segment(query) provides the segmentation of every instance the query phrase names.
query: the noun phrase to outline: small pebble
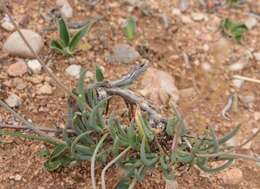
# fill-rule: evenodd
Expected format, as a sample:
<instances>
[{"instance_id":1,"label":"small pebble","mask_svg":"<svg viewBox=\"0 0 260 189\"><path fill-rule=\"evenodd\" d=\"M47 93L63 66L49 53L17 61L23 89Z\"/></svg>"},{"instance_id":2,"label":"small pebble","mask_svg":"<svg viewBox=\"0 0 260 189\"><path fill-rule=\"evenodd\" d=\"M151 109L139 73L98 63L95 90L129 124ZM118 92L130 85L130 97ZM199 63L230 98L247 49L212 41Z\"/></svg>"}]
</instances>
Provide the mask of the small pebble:
<instances>
[{"instance_id":1,"label":"small pebble","mask_svg":"<svg viewBox=\"0 0 260 189\"><path fill-rule=\"evenodd\" d=\"M238 71L242 70L245 66L245 65L239 62L237 63L232 64L229 66L229 70L232 71Z\"/></svg>"},{"instance_id":2,"label":"small pebble","mask_svg":"<svg viewBox=\"0 0 260 189\"><path fill-rule=\"evenodd\" d=\"M254 16L250 16L246 19L245 24L249 30L253 29L257 24L257 20Z\"/></svg>"},{"instance_id":3,"label":"small pebble","mask_svg":"<svg viewBox=\"0 0 260 189\"><path fill-rule=\"evenodd\" d=\"M260 52L255 53L253 54L255 59L260 62Z\"/></svg>"},{"instance_id":4,"label":"small pebble","mask_svg":"<svg viewBox=\"0 0 260 189\"><path fill-rule=\"evenodd\" d=\"M204 14L200 13L196 13L194 11L191 15L192 19L195 21L202 21L206 19L204 18L206 18Z\"/></svg>"},{"instance_id":5,"label":"small pebble","mask_svg":"<svg viewBox=\"0 0 260 189\"><path fill-rule=\"evenodd\" d=\"M7 70L8 75L16 77L16 76L20 76L24 75L27 71L27 67L25 62L22 60L17 60L19 61L15 63L10 65Z\"/></svg>"},{"instance_id":6,"label":"small pebble","mask_svg":"<svg viewBox=\"0 0 260 189\"><path fill-rule=\"evenodd\" d=\"M240 89L242 86L244 82L244 80L237 79L233 79L232 81L232 85L237 88Z\"/></svg>"},{"instance_id":7,"label":"small pebble","mask_svg":"<svg viewBox=\"0 0 260 189\"><path fill-rule=\"evenodd\" d=\"M6 100L5 98L5 102L11 107L14 108L15 107L19 107L21 105L22 101L20 97L15 94L11 94Z\"/></svg>"},{"instance_id":8,"label":"small pebble","mask_svg":"<svg viewBox=\"0 0 260 189\"><path fill-rule=\"evenodd\" d=\"M81 66L79 65L74 64L70 65L69 67L67 67L65 71L67 75L68 74L70 76L77 78L79 78L81 69Z\"/></svg>"},{"instance_id":9,"label":"small pebble","mask_svg":"<svg viewBox=\"0 0 260 189\"><path fill-rule=\"evenodd\" d=\"M41 84L36 87L37 89L36 88L36 93L40 95L47 94L52 94L52 87L47 83L43 84L44 85Z\"/></svg>"},{"instance_id":10,"label":"small pebble","mask_svg":"<svg viewBox=\"0 0 260 189\"><path fill-rule=\"evenodd\" d=\"M236 185L241 183L243 179L243 173L240 169L236 168L230 168L232 169L228 170L224 173L222 178L225 184L230 185Z\"/></svg>"},{"instance_id":11,"label":"small pebble","mask_svg":"<svg viewBox=\"0 0 260 189\"><path fill-rule=\"evenodd\" d=\"M2 20L1 23L1 27L7 31L14 31L15 28L11 22L8 16L6 14L5 16Z\"/></svg>"},{"instance_id":12,"label":"small pebble","mask_svg":"<svg viewBox=\"0 0 260 189\"><path fill-rule=\"evenodd\" d=\"M34 59L35 60L29 60L27 63L28 66L31 71L35 74L39 74L41 71L42 67L38 60Z\"/></svg>"}]
</instances>

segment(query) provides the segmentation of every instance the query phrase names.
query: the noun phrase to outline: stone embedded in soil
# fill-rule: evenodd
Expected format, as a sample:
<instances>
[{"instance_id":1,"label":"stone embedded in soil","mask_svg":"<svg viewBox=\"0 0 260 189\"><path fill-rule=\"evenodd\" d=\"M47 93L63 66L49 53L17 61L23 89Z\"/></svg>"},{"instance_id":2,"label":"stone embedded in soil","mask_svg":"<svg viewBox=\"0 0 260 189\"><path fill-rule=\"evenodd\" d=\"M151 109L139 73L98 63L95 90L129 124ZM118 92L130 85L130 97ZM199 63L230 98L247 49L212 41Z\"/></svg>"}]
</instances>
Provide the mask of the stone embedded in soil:
<instances>
[{"instance_id":1,"label":"stone embedded in soil","mask_svg":"<svg viewBox=\"0 0 260 189\"><path fill-rule=\"evenodd\" d=\"M20 97L15 94L12 94L8 96L9 97L5 99L5 101L9 106L13 108L14 107L19 107L21 105L22 101Z\"/></svg>"},{"instance_id":2,"label":"stone embedded in soil","mask_svg":"<svg viewBox=\"0 0 260 189\"><path fill-rule=\"evenodd\" d=\"M253 29L257 24L257 20L254 16L250 16L245 20L245 24L249 30Z\"/></svg>"},{"instance_id":3,"label":"stone embedded in soil","mask_svg":"<svg viewBox=\"0 0 260 189\"><path fill-rule=\"evenodd\" d=\"M37 89L36 88L36 93L41 95L46 94L52 94L52 87L47 83L43 84L44 85L41 84L36 87Z\"/></svg>"},{"instance_id":4,"label":"stone embedded in soil","mask_svg":"<svg viewBox=\"0 0 260 189\"><path fill-rule=\"evenodd\" d=\"M253 54L255 59L258 61L260 61L260 52L255 53Z\"/></svg>"},{"instance_id":5,"label":"stone embedded in soil","mask_svg":"<svg viewBox=\"0 0 260 189\"><path fill-rule=\"evenodd\" d=\"M218 63L224 63L228 57L232 54L232 43L230 41L223 37L224 38L222 38L218 40L214 43L213 43L211 48L209 49L212 49L212 54L214 58L214 60Z\"/></svg>"},{"instance_id":6,"label":"stone embedded in soil","mask_svg":"<svg viewBox=\"0 0 260 189\"><path fill-rule=\"evenodd\" d=\"M67 19L72 17L73 15L73 9L67 0L57 0L56 3L57 6L60 7L60 12L62 17Z\"/></svg>"},{"instance_id":7,"label":"stone embedded in soil","mask_svg":"<svg viewBox=\"0 0 260 189\"><path fill-rule=\"evenodd\" d=\"M225 184L230 185L236 185L240 184L243 180L243 173L240 169L236 168L232 168L222 173L220 173L222 179Z\"/></svg>"},{"instance_id":8,"label":"stone embedded in soil","mask_svg":"<svg viewBox=\"0 0 260 189\"><path fill-rule=\"evenodd\" d=\"M189 7L189 0L178 0L177 7L178 5L179 10L183 12L187 10Z\"/></svg>"},{"instance_id":9,"label":"stone embedded in soil","mask_svg":"<svg viewBox=\"0 0 260 189\"><path fill-rule=\"evenodd\" d=\"M255 95L251 94L252 95L239 96L240 101L244 104L243 105L249 108L252 108L254 106L255 100Z\"/></svg>"},{"instance_id":10,"label":"stone embedded in soil","mask_svg":"<svg viewBox=\"0 0 260 189\"><path fill-rule=\"evenodd\" d=\"M229 70L232 71L239 71L245 68L247 63L246 62L238 61L239 62L229 65Z\"/></svg>"},{"instance_id":11,"label":"stone embedded in soil","mask_svg":"<svg viewBox=\"0 0 260 189\"><path fill-rule=\"evenodd\" d=\"M114 63L121 63L125 64L132 63L140 58L140 54L131 46L127 44L118 44L114 47L113 52L113 59L117 62L111 62Z\"/></svg>"},{"instance_id":12,"label":"stone embedded in soil","mask_svg":"<svg viewBox=\"0 0 260 189\"><path fill-rule=\"evenodd\" d=\"M41 72L42 67L38 60L36 59L32 60L29 60L27 63L29 69L35 74L37 74Z\"/></svg>"},{"instance_id":13,"label":"stone embedded in soil","mask_svg":"<svg viewBox=\"0 0 260 189\"><path fill-rule=\"evenodd\" d=\"M7 31L14 31L15 28L11 22L8 16L6 14L5 16L2 20L1 23L1 27Z\"/></svg>"},{"instance_id":14,"label":"stone embedded in soil","mask_svg":"<svg viewBox=\"0 0 260 189\"><path fill-rule=\"evenodd\" d=\"M200 13L192 12L191 16L194 21L202 21L206 19L206 16L204 14Z\"/></svg>"},{"instance_id":15,"label":"stone embedded in soil","mask_svg":"<svg viewBox=\"0 0 260 189\"><path fill-rule=\"evenodd\" d=\"M74 77L79 78L81 69L81 66L79 65L74 64L70 65L69 67L67 67L65 71L67 75L68 74L70 76Z\"/></svg>"},{"instance_id":16,"label":"stone embedded in soil","mask_svg":"<svg viewBox=\"0 0 260 189\"><path fill-rule=\"evenodd\" d=\"M233 79L232 81L232 85L237 88L240 89L242 86L244 82L244 80L237 79Z\"/></svg>"},{"instance_id":17,"label":"stone embedded in soil","mask_svg":"<svg viewBox=\"0 0 260 189\"><path fill-rule=\"evenodd\" d=\"M15 63L10 65L7 70L8 75L16 77L16 76L20 76L24 75L27 71L27 67L25 62L22 60L17 60L19 61Z\"/></svg>"},{"instance_id":18,"label":"stone embedded in soil","mask_svg":"<svg viewBox=\"0 0 260 189\"><path fill-rule=\"evenodd\" d=\"M24 42L20 36L18 32L14 32L8 37L3 46L3 49L10 54L18 56L31 58L34 57L33 53L31 52ZM36 53L39 53L44 44L41 36L37 33L31 30L26 29L22 29L21 31L25 37Z\"/></svg>"},{"instance_id":19,"label":"stone embedded in soil","mask_svg":"<svg viewBox=\"0 0 260 189\"><path fill-rule=\"evenodd\" d=\"M201 67L205 72L211 72L212 71L212 67L211 64L207 63L203 63L202 62Z\"/></svg>"},{"instance_id":20,"label":"stone embedded in soil","mask_svg":"<svg viewBox=\"0 0 260 189\"><path fill-rule=\"evenodd\" d=\"M22 180L22 176L17 174L13 176L8 177L10 178L8 179L12 179L16 181L21 181Z\"/></svg>"},{"instance_id":21,"label":"stone embedded in soil","mask_svg":"<svg viewBox=\"0 0 260 189\"><path fill-rule=\"evenodd\" d=\"M254 120L256 121L260 120L260 112L254 112Z\"/></svg>"},{"instance_id":22,"label":"stone embedded in soil","mask_svg":"<svg viewBox=\"0 0 260 189\"><path fill-rule=\"evenodd\" d=\"M153 68L149 68L144 74L142 78L141 84L142 90L141 88L140 93L144 96L148 97L154 104L158 105L165 104L168 102L175 104L178 100L179 98L179 94L178 90L175 85L175 83L173 77L169 74L163 71Z\"/></svg>"},{"instance_id":23,"label":"stone embedded in soil","mask_svg":"<svg viewBox=\"0 0 260 189\"><path fill-rule=\"evenodd\" d=\"M179 187L178 186L178 182L174 179L168 180L170 179L165 179L165 188L163 189L178 189Z\"/></svg>"},{"instance_id":24,"label":"stone embedded in soil","mask_svg":"<svg viewBox=\"0 0 260 189\"><path fill-rule=\"evenodd\" d=\"M191 87L192 88L187 88L179 90L179 94L181 98L190 98L196 96L197 93L196 93L195 89Z\"/></svg>"},{"instance_id":25,"label":"stone embedded in soil","mask_svg":"<svg viewBox=\"0 0 260 189\"><path fill-rule=\"evenodd\" d=\"M22 90L27 87L26 83L22 80L24 79L18 78L14 78L12 82L12 84L16 89L21 90Z\"/></svg>"}]
</instances>

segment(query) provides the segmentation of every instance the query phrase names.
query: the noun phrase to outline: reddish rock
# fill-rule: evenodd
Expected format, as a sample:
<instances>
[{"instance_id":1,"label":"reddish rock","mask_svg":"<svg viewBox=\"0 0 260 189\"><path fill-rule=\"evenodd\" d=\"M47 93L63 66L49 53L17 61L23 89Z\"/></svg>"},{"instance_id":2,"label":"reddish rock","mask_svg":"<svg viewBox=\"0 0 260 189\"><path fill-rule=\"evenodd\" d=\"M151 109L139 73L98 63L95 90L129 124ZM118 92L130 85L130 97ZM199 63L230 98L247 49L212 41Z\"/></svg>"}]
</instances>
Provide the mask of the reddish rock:
<instances>
[{"instance_id":1,"label":"reddish rock","mask_svg":"<svg viewBox=\"0 0 260 189\"><path fill-rule=\"evenodd\" d=\"M159 105L169 103L167 102L175 103L178 101L179 97L178 89L176 88L175 83L175 82L172 76L165 72L154 68L149 68L145 73L141 82L142 90L141 88L140 92L142 95L147 97L151 100L153 104Z\"/></svg>"},{"instance_id":2,"label":"reddish rock","mask_svg":"<svg viewBox=\"0 0 260 189\"><path fill-rule=\"evenodd\" d=\"M23 75L27 72L27 68L26 64L23 60L19 60L19 61L15 63L10 65L7 70L7 72L10 76L14 76L14 77L18 76L22 76Z\"/></svg>"}]
</instances>

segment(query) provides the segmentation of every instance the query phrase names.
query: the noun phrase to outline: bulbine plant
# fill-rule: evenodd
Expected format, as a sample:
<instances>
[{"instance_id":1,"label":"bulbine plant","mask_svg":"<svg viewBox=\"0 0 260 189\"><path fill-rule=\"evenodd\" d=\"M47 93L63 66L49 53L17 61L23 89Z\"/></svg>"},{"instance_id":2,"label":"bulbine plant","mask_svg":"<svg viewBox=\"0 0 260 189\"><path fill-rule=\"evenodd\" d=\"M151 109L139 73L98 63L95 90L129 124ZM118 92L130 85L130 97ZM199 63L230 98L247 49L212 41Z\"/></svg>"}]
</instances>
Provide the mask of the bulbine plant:
<instances>
[{"instance_id":1,"label":"bulbine plant","mask_svg":"<svg viewBox=\"0 0 260 189\"><path fill-rule=\"evenodd\" d=\"M105 173L111 166L115 164L126 172L113 189L133 188L136 182L143 180L145 176L154 169L160 168L165 178L169 180L174 179L179 168L185 166L189 167L196 166L202 171L209 173L213 173L224 170L238 158L260 161L259 159L240 154L235 153L236 148L227 147L225 143L237 134L239 130L239 125L222 137L218 137L213 127L209 127L202 136L197 136L190 133L186 124L178 110L173 105L173 116L167 119L162 117L158 114L142 99L126 88L130 84L142 73L147 66L145 64L139 66L127 75L116 81L109 81L105 79L101 70L97 66L96 75L96 82L84 87L84 79L85 71L82 71L77 85L73 92L77 99L69 98L68 102L70 115L66 126L63 130L62 137L56 138L45 136L39 136L13 131L0 130L0 135L8 135L21 137L33 140L39 140L53 145L54 146L39 153L47 159L43 166L49 171L54 171L75 162L87 161L91 161L91 175L92 185L94 189L96 188L95 162L100 162L106 165L101 173L101 179L102 189L106 189L105 178ZM109 111L110 99L115 95L123 98L128 106L127 111L123 115ZM212 162L219 162L217 167L212 166ZM136 105L134 111L131 105Z\"/></svg>"},{"instance_id":2,"label":"bulbine plant","mask_svg":"<svg viewBox=\"0 0 260 189\"><path fill-rule=\"evenodd\" d=\"M240 42L243 36L248 30L247 26L245 24L239 23L232 21L229 19L224 19L221 23L221 27L225 35L226 35L234 39L238 42Z\"/></svg>"},{"instance_id":3,"label":"bulbine plant","mask_svg":"<svg viewBox=\"0 0 260 189\"><path fill-rule=\"evenodd\" d=\"M46 68L47 73L52 77L58 86L71 96L68 99L68 116L66 127L62 129L47 128L41 127L28 121L12 109L0 99L0 105L25 125L16 129L24 129L33 131L36 134L3 129L4 128L16 128L7 126L0 124L0 137L7 136L19 137L31 140L37 140L48 144L47 149L38 153L46 159L44 166L49 171L55 171L75 162L91 161L91 180L93 189L97 188L95 169L96 161L105 165L101 173L101 181L102 189L106 188L105 176L108 169L115 164L125 170L125 173L115 186L114 189L134 188L136 182L142 181L147 173L159 167L167 180L171 180L175 179L175 173L180 167L187 166L195 166L206 172L212 173L224 170L229 166L237 159L250 160L260 162L259 158L242 154L237 154L236 150L249 142L260 133L260 130L241 144L232 148L225 145L239 130L239 126L235 128L221 137L218 137L213 127L209 127L202 136L198 136L189 132L188 128L185 121L175 106L173 106L173 114L171 118L166 118L157 113L155 109L146 101L127 88L131 84L145 71L148 66L147 64L141 64L128 74L117 80L113 81L109 81L105 79L101 69L97 67L96 72L96 81L86 86L84 84L85 71L82 71L77 85L72 92L62 85L60 81ZM109 108L111 100L114 96L118 96L124 99L127 106L127 110L124 114L110 111ZM35 53L26 39L20 31L19 27L12 17L4 2L0 1L3 5L5 13L9 16L12 22L19 34L32 52L41 63L43 62L37 54ZM70 39L67 31L67 37L63 36L58 43L64 43L65 38ZM56 132L56 137L50 136L47 132ZM66 26L65 22L63 23L60 19L62 27ZM213 168L218 162L223 164ZM67 40L68 44L74 40ZM5 143L0 141L1 145ZM82 32L79 36L85 33Z\"/></svg>"},{"instance_id":4,"label":"bulbine plant","mask_svg":"<svg viewBox=\"0 0 260 189\"><path fill-rule=\"evenodd\" d=\"M88 33L95 21L91 21L84 26L72 36L70 36L69 30L67 25L63 18L59 18L57 21L59 35L59 39L55 40L52 40L50 47L56 51L56 52L61 53L65 55L72 55L75 53L76 49L80 42L83 37Z\"/></svg>"}]
</instances>

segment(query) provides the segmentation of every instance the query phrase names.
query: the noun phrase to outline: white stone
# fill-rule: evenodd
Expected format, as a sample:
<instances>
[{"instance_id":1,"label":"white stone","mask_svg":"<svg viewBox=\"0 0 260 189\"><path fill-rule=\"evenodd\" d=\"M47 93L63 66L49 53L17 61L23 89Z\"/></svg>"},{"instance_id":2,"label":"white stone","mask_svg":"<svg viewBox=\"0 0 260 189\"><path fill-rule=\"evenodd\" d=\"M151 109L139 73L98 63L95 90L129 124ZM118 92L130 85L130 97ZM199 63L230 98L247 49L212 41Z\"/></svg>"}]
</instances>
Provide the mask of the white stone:
<instances>
[{"instance_id":1,"label":"white stone","mask_svg":"<svg viewBox=\"0 0 260 189\"><path fill-rule=\"evenodd\" d=\"M207 72L211 72L212 70L212 66L208 63L202 63L201 66L202 69Z\"/></svg>"},{"instance_id":2,"label":"white stone","mask_svg":"<svg viewBox=\"0 0 260 189\"><path fill-rule=\"evenodd\" d=\"M9 106L13 108L13 107L17 107L21 105L22 102L20 97L15 94L11 94L6 100L5 98L5 101Z\"/></svg>"},{"instance_id":3,"label":"white stone","mask_svg":"<svg viewBox=\"0 0 260 189\"><path fill-rule=\"evenodd\" d=\"M257 20L254 16L250 16L246 19L245 24L246 25L248 29L253 29L257 24Z\"/></svg>"},{"instance_id":4,"label":"white stone","mask_svg":"<svg viewBox=\"0 0 260 189\"><path fill-rule=\"evenodd\" d=\"M260 61L260 52L255 53L253 54L255 59L258 61Z\"/></svg>"},{"instance_id":5,"label":"white stone","mask_svg":"<svg viewBox=\"0 0 260 189\"><path fill-rule=\"evenodd\" d=\"M80 65L72 64L74 65L69 65L71 66L67 67L65 71L67 75L68 74L70 76L74 77L79 78L81 69L81 66Z\"/></svg>"},{"instance_id":6,"label":"white stone","mask_svg":"<svg viewBox=\"0 0 260 189\"><path fill-rule=\"evenodd\" d=\"M35 74L37 74L41 72L42 67L38 60L36 59L32 60L29 60L27 63L27 65L31 71Z\"/></svg>"},{"instance_id":7,"label":"white stone","mask_svg":"<svg viewBox=\"0 0 260 189\"><path fill-rule=\"evenodd\" d=\"M31 52L24 42L20 36L18 32L14 32L8 37L3 46L3 49L10 54L19 56L23 57L27 57L31 58L34 57L33 53ZM40 53L39 52L43 46L43 41L40 35L32 30L22 29L21 31L23 35L24 35L28 42L32 47L36 53Z\"/></svg>"},{"instance_id":8,"label":"white stone","mask_svg":"<svg viewBox=\"0 0 260 189\"><path fill-rule=\"evenodd\" d=\"M72 17L73 15L73 10L71 6L67 0L57 0L56 2L57 6L61 7L60 8L60 12L62 17L68 19Z\"/></svg>"},{"instance_id":9,"label":"white stone","mask_svg":"<svg viewBox=\"0 0 260 189\"><path fill-rule=\"evenodd\" d=\"M14 26L11 22L8 16L6 14L5 16L2 20L1 23L1 27L7 31L14 31L15 27Z\"/></svg>"},{"instance_id":10,"label":"white stone","mask_svg":"<svg viewBox=\"0 0 260 189\"><path fill-rule=\"evenodd\" d=\"M202 21L206 19L205 15L201 13L192 12L191 16L194 21Z\"/></svg>"},{"instance_id":11,"label":"white stone","mask_svg":"<svg viewBox=\"0 0 260 189\"><path fill-rule=\"evenodd\" d=\"M180 10L181 9L175 8L172 9L172 14L175 16L180 16L182 14Z\"/></svg>"},{"instance_id":12,"label":"white stone","mask_svg":"<svg viewBox=\"0 0 260 189\"><path fill-rule=\"evenodd\" d=\"M240 89L242 86L244 82L244 80L237 79L233 79L232 81L232 85L237 88Z\"/></svg>"},{"instance_id":13,"label":"white stone","mask_svg":"<svg viewBox=\"0 0 260 189\"><path fill-rule=\"evenodd\" d=\"M240 62L236 62L238 63L231 64L229 67L229 70L232 71L240 71L241 70L246 66Z\"/></svg>"},{"instance_id":14,"label":"white stone","mask_svg":"<svg viewBox=\"0 0 260 189\"><path fill-rule=\"evenodd\" d=\"M190 17L186 15L182 15L181 18L182 22L185 24L191 24L192 22L192 21Z\"/></svg>"}]
</instances>

